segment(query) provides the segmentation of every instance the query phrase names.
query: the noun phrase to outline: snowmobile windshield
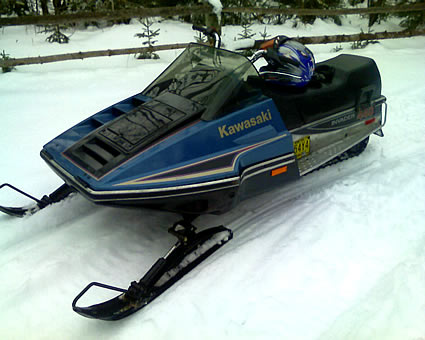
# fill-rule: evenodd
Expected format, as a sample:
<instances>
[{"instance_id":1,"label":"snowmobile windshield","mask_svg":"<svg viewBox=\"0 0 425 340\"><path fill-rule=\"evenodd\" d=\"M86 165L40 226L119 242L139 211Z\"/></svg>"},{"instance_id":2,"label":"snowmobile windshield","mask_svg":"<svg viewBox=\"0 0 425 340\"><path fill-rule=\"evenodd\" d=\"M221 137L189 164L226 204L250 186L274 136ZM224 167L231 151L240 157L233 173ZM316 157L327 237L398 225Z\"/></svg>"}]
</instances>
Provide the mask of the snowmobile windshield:
<instances>
[{"instance_id":1,"label":"snowmobile windshield","mask_svg":"<svg viewBox=\"0 0 425 340\"><path fill-rule=\"evenodd\" d=\"M204 108L201 119L210 121L222 116L226 113L225 108L226 104L231 103L232 99L237 93L249 75L258 75L256 69L248 59L240 54L233 52L208 46L197 44L190 44L180 56L152 83L143 91L143 95L153 98L166 92L170 92L202 105Z\"/></svg>"}]
</instances>

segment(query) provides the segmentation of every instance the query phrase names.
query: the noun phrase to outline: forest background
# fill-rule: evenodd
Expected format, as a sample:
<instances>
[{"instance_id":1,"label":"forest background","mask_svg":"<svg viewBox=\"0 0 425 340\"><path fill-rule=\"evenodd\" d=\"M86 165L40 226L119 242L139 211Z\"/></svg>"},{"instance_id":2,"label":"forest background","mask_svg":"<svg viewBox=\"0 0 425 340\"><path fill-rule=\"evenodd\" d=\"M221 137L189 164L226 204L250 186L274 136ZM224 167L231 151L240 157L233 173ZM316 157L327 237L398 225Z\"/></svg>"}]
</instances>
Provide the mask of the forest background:
<instances>
[{"instance_id":1,"label":"forest background","mask_svg":"<svg viewBox=\"0 0 425 340\"><path fill-rule=\"evenodd\" d=\"M229 11L221 13L220 25L239 25L254 22L272 24L280 24L288 20L294 20L294 26L300 22L312 24L318 16L312 15L261 14L254 12L232 12L231 8L294 9L300 10L313 9L321 9L326 10L350 8L361 8L407 6L411 7L425 5L425 0L230 0L214 1L192 0L90 0L86 1L80 0L0 0L0 17L19 17L39 15L52 15L61 16L69 14L92 13L107 15L113 12L125 11L129 12L144 8L183 7L197 9L197 11L189 11L190 14L179 16L182 20L195 24L205 25L208 15L198 13L206 10L198 10L200 6L208 4L220 4ZM369 15L369 27L378 21L384 20L390 16L402 17L401 26L408 29L415 29L424 25L425 21L425 12L422 7L422 11L390 13L387 11L383 13L373 13ZM99 25L110 25L118 23L127 23L131 21L127 18L98 23L102 20L93 20ZM336 15L319 16L330 18L340 25L340 18ZM77 25L91 25L94 21L88 21ZM167 10L165 16L174 16L171 8L167 15ZM102 15L95 17L102 19Z\"/></svg>"}]
</instances>

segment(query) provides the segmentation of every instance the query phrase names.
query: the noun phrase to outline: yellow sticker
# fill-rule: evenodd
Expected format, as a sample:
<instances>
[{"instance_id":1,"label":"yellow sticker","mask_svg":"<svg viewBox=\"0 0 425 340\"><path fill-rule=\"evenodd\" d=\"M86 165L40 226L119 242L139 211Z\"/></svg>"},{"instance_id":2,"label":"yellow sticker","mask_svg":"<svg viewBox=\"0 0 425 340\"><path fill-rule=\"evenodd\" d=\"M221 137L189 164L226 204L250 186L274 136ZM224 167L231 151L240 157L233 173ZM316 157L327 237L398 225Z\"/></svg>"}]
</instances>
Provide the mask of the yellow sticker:
<instances>
[{"instance_id":1,"label":"yellow sticker","mask_svg":"<svg viewBox=\"0 0 425 340\"><path fill-rule=\"evenodd\" d=\"M299 159L304 156L307 156L310 152L310 136L306 136L301 139L294 142L294 152L296 156L297 159Z\"/></svg>"}]
</instances>

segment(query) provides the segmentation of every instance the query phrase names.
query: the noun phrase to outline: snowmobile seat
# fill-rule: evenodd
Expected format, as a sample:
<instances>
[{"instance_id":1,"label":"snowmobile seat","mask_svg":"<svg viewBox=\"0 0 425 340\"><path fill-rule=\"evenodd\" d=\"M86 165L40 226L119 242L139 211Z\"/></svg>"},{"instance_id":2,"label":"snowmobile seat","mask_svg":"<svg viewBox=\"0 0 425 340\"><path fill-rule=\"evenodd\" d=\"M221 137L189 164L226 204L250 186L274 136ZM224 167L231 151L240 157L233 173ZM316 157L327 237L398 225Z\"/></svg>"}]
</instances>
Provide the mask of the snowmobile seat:
<instances>
[{"instance_id":1,"label":"snowmobile seat","mask_svg":"<svg viewBox=\"0 0 425 340\"><path fill-rule=\"evenodd\" d=\"M357 108L381 96L381 81L379 72L375 63L371 58L343 54L336 57L317 64L315 76L306 87L299 88L267 83L258 77L249 77L248 81L251 85L261 89L264 95L273 99L288 129L291 130L338 112L355 107Z\"/></svg>"}]
</instances>

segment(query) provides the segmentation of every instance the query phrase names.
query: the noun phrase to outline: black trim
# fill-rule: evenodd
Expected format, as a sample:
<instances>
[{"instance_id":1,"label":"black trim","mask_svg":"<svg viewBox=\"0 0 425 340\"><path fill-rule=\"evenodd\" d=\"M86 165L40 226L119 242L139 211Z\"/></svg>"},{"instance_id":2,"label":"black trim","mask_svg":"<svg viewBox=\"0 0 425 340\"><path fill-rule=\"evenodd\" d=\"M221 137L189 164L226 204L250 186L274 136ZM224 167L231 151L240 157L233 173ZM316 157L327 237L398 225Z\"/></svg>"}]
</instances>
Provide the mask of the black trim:
<instances>
[{"instance_id":1,"label":"black trim","mask_svg":"<svg viewBox=\"0 0 425 340\"><path fill-rule=\"evenodd\" d=\"M264 162L268 163L254 169L247 170L243 173L239 193L240 201L277 188L300 177L299 170L294 156L292 153L292 157L282 160L280 157L272 162ZM272 171L286 166L286 171L274 176L271 175Z\"/></svg>"},{"instance_id":2,"label":"black trim","mask_svg":"<svg viewBox=\"0 0 425 340\"><path fill-rule=\"evenodd\" d=\"M242 182L246 180L257 173L268 170L271 168L280 167L278 166L284 165L289 162L295 161L295 155L292 153L281 156L280 156L276 158L253 165L252 165L243 171L241 175L241 180Z\"/></svg>"}]
</instances>

